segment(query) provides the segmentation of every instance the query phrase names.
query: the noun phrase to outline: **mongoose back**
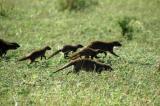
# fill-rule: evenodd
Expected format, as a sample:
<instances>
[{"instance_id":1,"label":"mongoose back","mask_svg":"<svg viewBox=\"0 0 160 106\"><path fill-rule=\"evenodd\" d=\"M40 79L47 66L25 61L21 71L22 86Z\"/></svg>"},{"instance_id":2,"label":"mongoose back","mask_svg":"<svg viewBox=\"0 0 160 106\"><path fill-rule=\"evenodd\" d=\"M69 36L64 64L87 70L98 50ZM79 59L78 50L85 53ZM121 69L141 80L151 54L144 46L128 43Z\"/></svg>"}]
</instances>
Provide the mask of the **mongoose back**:
<instances>
[{"instance_id":1,"label":"mongoose back","mask_svg":"<svg viewBox=\"0 0 160 106\"><path fill-rule=\"evenodd\" d=\"M86 48L85 48L80 51L74 54L69 58L72 59L72 60L77 58L80 57L80 59L83 55L86 59L87 58L91 57L91 59L95 58L93 57L98 58L97 55L100 53L104 53L106 56L106 52L102 50L98 49Z\"/></svg>"},{"instance_id":2,"label":"mongoose back","mask_svg":"<svg viewBox=\"0 0 160 106\"><path fill-rule=\"evenodd\" d=\"M75 60L74 60L69 63L61 68L54 72L52 73L55 73L59 71L69 67L73 65L74 67L74 72L77 73L81 70L90 71L97 71L95 72L100 73L104 70L111 70L109 71L113 70L110 66L103 63L97 62L93 60L87 59L77 59Z\"/></svg>"},{"instance_id":3,"label":"mongoose back","mask_svg":"<svg viewBox=\"0 0 160 106\"><path fill-rule=\"evenodd\" d=\"M35 62L36 59L40 57L41 57L41 61L44 56L45 60L46 58L45 54L47 50L51 50L52 49L48 46L47 46L43 48L33 52L27 56L20 59L18 60L21 61L29 59L30 60L30 64L34 62Z\"/></svg>"},{"instance_id":4,"label":"mongoose back","mask_svg":"<svg viewBox=\"0 0 160 106\"><path fill-rule=\"evenodd\" d=\"M6 55L8 50L14 50L20 47L20 45L18 43L14 42L9 42L2 39L0 39L0 57L5 56Z\"/></svg>"},{"instance_id":5,"label":"mongoose back","mask_svg":"<svg viewBox=\"0 0 160 106\"><path fill-rule=\"evenodd\" d=\"M88 47L94 49L98 49L110 52L112 54L115 56L120 57L118 55L113 52L113 48L115 47L119 47L122 46L120 42L116 41L110 42L96 41L92 41L94 42L90 42L92 43L86 47Z\"/></svg>"},{"instance_id":6,"label":"mongoose back","mask_svg":"<svg viewBox=\"0 0 160 106\"><path fill-rule=\"evenodd\" d=\"M79 44L77 45L65 45L59 50L58 50L52 54L49 58L50 58L59 53L60 52L64 53L64 58L67 58L70 51L71 52L76 52L77 50L78 49L83 47L83 46Z\"/></svg>"}]
</instances>

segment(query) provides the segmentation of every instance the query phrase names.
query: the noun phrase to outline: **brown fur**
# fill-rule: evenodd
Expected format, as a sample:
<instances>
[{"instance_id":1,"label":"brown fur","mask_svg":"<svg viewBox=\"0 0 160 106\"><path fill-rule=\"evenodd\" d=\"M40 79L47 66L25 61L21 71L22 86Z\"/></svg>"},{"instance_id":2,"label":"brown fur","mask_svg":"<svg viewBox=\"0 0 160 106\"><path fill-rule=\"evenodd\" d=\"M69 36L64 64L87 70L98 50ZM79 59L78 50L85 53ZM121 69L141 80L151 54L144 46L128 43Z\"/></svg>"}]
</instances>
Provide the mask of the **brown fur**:
<instances>
[{"instance_id":1,"label":"brown fur","mask_svg":"<svg viewBox=\"0 0 160 106\"><path fill-rule=\"evenodd\" d=\"M29 59L31 61L30 64L34 62L35 62L36 59L40 57L41 57L41 61L44 56L45 60L46 58L45 54L47 50L51 50L52 49L48 46L45 47L39 50L33 52L29 55L18 60L21 61Z\"/></svg>"},{"instance_id":2,"label":"brown fur","mask_svg":"<svg viewBox=\"0 0 160 106\"><path fill-rule=\"evenodd\" d=\"M83 55L86 59L87 58L91 57L91 59L95 58L93 57L98 58L97 55L100 53L104 53L106 56L106 52L102 50L98 49L86 48L85 48L80 51L74 54L70 57L72 60L75 59L79 57L81 58Z\"/></svg>"},{"instance_id":3,"label":"brown fur","mask_svg":"<svg viewBox=\"0 0 160 106\"><path fill-rule=\"evenodd\" d=\"M63 67L54 72L55 73L59 71L69 67L73 65L74 67L74 72L77 73L81 70L90 71L95 71L99 73L100 73L104 70L112 70L112 68L110 66L103 63L98 62L88 59L78 59L74 60L69 63Z\"/></svg>"},{"instance_id":4,"label":"brown fur","mask_svg":"<svg viewBox=\"0 0 160 106\"><path fill-rule=\"evenodd\" d=\"M20 47L20 45L19 44L14 42L10 42L0 39L0 57L5 56L6 55L8 50L14 50Z\"/></svg>"},{"instance_id":5,"label":"brown fur","mask_svg":"<svg viewBox=\"0 0 160 106\"><path fill-rule=\"evenodd\" d=\"M99 49L104 51L108 51L109 52L115 56L120 57L118 55L113 52L113 48L117 46L118 47L123 46L119 43L121 42L116 41L110 42L96 41L92 41L94 42L90 42L92 43L86 47L88 47L94 49Z\"/></svg>"},{"instance_id":6,"label":"brown fur","mask_svg":"<svg viewBox=\"0 0 160 106\"><path fill-rule=\"evenodd\" d=\"M72 46L74 45L68 45L62 46L64 47L59 50L53 53L49 58L50 58L59 53L60 52L64 53L64 58L67 58L70 51L71 52L76 52L78 48L82 48L83 46L79 44L77 45Z\"/></svg>"}]
</instances>

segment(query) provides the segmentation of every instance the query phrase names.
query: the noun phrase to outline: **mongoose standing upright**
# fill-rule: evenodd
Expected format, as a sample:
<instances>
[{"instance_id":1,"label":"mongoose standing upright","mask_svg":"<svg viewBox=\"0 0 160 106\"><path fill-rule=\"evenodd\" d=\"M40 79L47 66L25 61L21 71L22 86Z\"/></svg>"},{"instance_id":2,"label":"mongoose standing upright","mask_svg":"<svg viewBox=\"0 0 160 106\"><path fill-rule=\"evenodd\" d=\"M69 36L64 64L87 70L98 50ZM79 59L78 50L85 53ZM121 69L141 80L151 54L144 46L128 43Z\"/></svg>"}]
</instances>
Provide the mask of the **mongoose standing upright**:
<instances>
[{"instance_id":1,"label":"mongoose standing upright","mask_svg":"<svg viewBox=\"0 0 160 106\"><path fill-rule=\"evenodd\" d=\"M46 58L45 54L47 50L51 50L52 49L48 46L47 46L43 48L33 52L27 56L20 59L18 60L21 61L29 59L30 60L30 64L34 62L35 62L36 59L40 57L41 57L41 61L44 56L45 60Z\"/></svg>"},{"instance_id":2,"label":"mongoose standing upright","mask_svg":"<svg viewBox=\"0 0 160 106\"><path fill-rule=\"evenodd\" d=\"M69 63L61 68L54 72L52 73L55 73L59 71L69 67L73 65L74 67L74 73L79 73L80 70L91 71L97 71L95 72L100 73L104 70L111 70L109 71L113 70L110 66L103 63L97 62L93 60L87 59L77 59L75 60L74 60Z\"/></svg>"},{"instance_id":3,"label":"mongoose standing upright","mask_svg":"<svg viewBox=\"0 0 160 106\"><path fill-rule=\"evenodd\" d=\"M102 50L98 49L86 48L85 48L80 51L74 54L70 57L72 60L75 59L79 57L81 58L83 55L86 59L87 58L91 57L91 59L95 58L93 57L98 58L97 55L100 53L104 53L106 56L106 52Z\"/></svg>"},{"instance_id":4,"label":"mongoose standing upright","mask_svg":"<svg viewBox=\"0 0 160 106\"><path fill-rule=\"evenodd\" d=\"M14 42L10 42L0 39L0 57L5 56L6 55L8 50L14 50L20 47L20 45L18 43Z\"/></svg>"},{"instance_id":5,"label":"mongoose standing upright","mask_svg":"<svg viewBox=\"0 0 160 106\"><path fill-rule=\"evenodd\" d=\"M109 52L115 56L120 57L118 55L113 52L113 48L115 47L119 47L122 46L120 42L116 41L110 42L96 41L92 41L94 42L90 42L92 43L87 46L88 47L94 49L99 49L104 51L108 51Z\"/></svg>"},{"instance_id":6,"label":"mongoose standing upright","mask_svg":"<svg viewBox=\"0 0 160 106\"><path fill-rule=\"evenodd\" d=\"M64 58L67 58L70 51L71 52L76 52L77 50L78 49L83 47L83 46L79 44L77 45L65 45L59 50L53 53L49 58L50 58L59 53L60 52L64 53Z\"/></svg>"}]
</instances>

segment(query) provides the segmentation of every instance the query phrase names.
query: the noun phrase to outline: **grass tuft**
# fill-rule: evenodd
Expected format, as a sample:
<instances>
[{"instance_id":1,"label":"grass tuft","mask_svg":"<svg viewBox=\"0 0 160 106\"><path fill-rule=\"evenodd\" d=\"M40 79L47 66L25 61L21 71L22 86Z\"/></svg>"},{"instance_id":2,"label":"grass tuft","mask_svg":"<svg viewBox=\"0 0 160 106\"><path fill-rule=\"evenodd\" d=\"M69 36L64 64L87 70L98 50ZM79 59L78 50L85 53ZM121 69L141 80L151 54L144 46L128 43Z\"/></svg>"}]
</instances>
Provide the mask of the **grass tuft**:
<instances>
[{"instance_id":1,"label":"grass tuft","mask_svg":"<svg viewBox=\"0 0 160 106\"><path fill-rule=\"evenodd\" d=\"M133 30L134 32L133 28L130 23L134 20L135 20L135 19L128 17L123 17L125 18L121 19L118 23L121 28L122 33L121 31L121 33L123 37L127 38L127 40L132 40L133 36Z\"/></svg>"},{"instance_id":2,"label":"grass tuft","mask_svg":"<svg viewBox=\"0 0 160 106\"><path fill-rule=\"evenodd\" d=\"M0 0L0 16L5 17L9 17L15 6L13 1L9 0Z\"/></svg>"},{"instance_id":3,"label":"grass tuft","mask_svg":"<svg viewBox=\"0 0 160 106\"><path fill-rule=\"evenodd\" d=\"M92 5L97 5L98 3L98 1L94 0L58 0L57 3L58 1L58 6L60 10L81 10L86 8Z\"/></svg>"}]
</instances>

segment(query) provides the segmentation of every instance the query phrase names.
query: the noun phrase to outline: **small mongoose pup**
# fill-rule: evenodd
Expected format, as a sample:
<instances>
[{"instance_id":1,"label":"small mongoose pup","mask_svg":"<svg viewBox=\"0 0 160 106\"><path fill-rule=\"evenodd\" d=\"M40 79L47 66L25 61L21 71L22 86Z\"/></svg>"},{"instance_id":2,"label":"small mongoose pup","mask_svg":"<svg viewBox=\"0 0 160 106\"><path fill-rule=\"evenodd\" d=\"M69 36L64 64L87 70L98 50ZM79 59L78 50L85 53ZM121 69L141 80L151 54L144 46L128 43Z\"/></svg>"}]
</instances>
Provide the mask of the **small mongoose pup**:
<instances>
[{"instance_id":1,"label":"small mongoose pup","mask_svg":"<svg viewBox=\"0 0 160 106\"><path fill-rule=\"evenodd\" d=\"M71 52L76 52L77 50L78 49L84 47L80 44L76 45L65 45L59 50L53 53L49 58L51 58L52 57L60 52L64 53L64 58L67 58L70 51Z\"/></svg>"},{"instance_id":2,"label":"small mongoose pup","mask_svg":"<svg viewBox=\"0 0 160 106\"><path fill-rule=\"evenodd\" d=\"M40 57L41 57L41 61L44 56L45 60L46 58L45 54L47 50L51 50L52 49L48 46L45 47L39 50L33 52L27 56L20 59L18 60L21 61L29 59L30 60L30 64L34 62L35 62L36 59Z\"/></svg>"},{"instance_id":3,"label":"small mongoose pup","mask_svg":"<svg viewBox=\"0 0 160 106\"><path fill-rule=\"evenodd\" d=\"M99 58L97 55L100 53L104 53L106 57L106 52L102 50L98 49L86 48L85 48L80 51L72 55L71 55L70 59L72 59L72 60L77 58L80 57L80 59L83 55L86 59L87 58L91 57L92 60L95 56L95 58Z\"/></svg>"},{"instance_id":4,"label":"small mongoose pup","mask_svg":"<svg viewBox=\"0 0 160 106\"><path fill-rule=\"evenodd\" d=\"M120 57L118 55L113 52L113 48L116 47L121 47L122 46L120 42L118 41L109 42L97 41L92 41L94 42L90 42L92 43L87 46L88 47L94 49L99 49L104 51L108 51L109 52L115 56Z\"/></svg>"},{"instance_id":5,"label":"small mongoose pup","mask_svg":"<svg viewBox=\"0 0 160 106\"><path fill-rule=\"evenodd\" d=\"M94 71L98 73L100 73L104 70L111 70L109 71L113 70L110 66L103 63L98 62L90 59L78 59L74 60L69 63L63 67L52 73L55 73L59 71L69 67L73 65L74 67L74 71L72 72L76 73L79 73L80 70L90 71Z\"/></svg>"},{"instance_id":6,"label":"small mongoose pup","mask_svg":"<svg viewBox=\"0 0 160 106\"><path fill-rule=\"evenodd\" d=\"M5 56L6 55L8 50L15 50L19 48L20 46L18 43L14 42L9 42L2 39L0 39L0 57Z\"/></svg>"}]
</instances>

